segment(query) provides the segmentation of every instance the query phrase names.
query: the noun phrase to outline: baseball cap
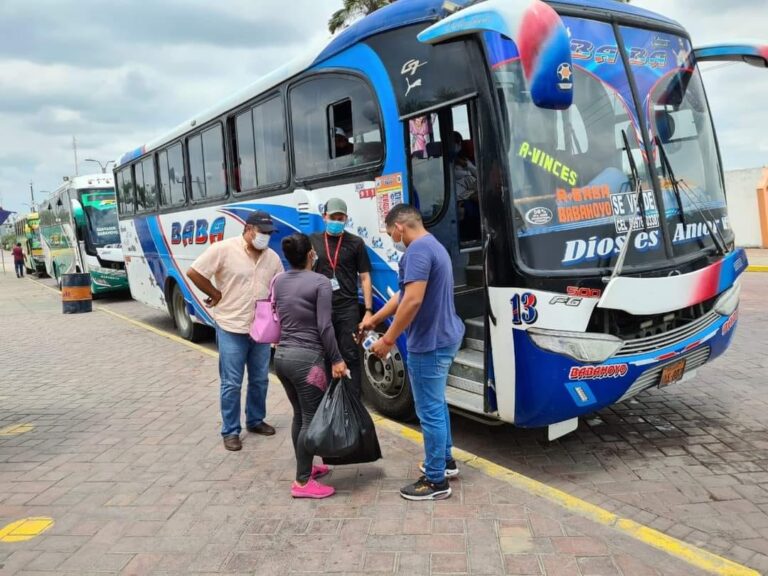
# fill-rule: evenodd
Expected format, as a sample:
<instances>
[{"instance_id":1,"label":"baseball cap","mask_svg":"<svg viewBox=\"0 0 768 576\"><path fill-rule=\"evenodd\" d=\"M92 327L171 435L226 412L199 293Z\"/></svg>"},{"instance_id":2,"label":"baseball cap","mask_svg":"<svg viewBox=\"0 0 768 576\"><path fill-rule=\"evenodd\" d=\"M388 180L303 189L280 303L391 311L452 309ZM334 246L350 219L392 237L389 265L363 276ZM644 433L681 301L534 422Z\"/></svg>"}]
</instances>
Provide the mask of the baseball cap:
<instances>
[{"instance_id":1,"label":"baseball cap","mask_svg":"<svg viewBox=\"0 0 768 576\"><path fill-rule=\"evenodd\" d=\"M345 202L341 199L337 198L331 198L326 202L324 210L326 214L332 215L341 213L342 214L347 215L347 206Z\"/></svg>"},{"instance_id":2,"label":"baseball cap","mask_svg":"<svg viewBox=\"0 0 768 576\"><path fill-rule=\"evenodd\" d=\"M251 225L255 226L264 234L274 232L275 228L272 218L266 211L256 210L249 215L246 221L246 225Z\"/></svg>"}]
</instances>

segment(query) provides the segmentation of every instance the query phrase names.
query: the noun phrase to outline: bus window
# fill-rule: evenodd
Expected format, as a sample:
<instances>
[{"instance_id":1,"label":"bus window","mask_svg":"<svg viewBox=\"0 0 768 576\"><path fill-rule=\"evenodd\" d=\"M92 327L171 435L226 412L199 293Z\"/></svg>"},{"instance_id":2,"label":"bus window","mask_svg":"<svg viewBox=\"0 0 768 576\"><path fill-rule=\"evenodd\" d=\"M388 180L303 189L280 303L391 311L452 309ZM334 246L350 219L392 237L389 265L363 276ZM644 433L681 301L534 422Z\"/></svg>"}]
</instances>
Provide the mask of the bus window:
<instances>
[{"instance_id":1,"label":"bus window","mask_svg":"<svg viewBox=\"0 0 768 576\"><path fill-rule=\"evenodd\" d=\"M190 167L190 173L193 184L193 201L208 200L225 197L227 192L224 158L222 126L217 125L201 133L202 137L198 135L188 139Z\"/></svg>"},{"instance_id":2,"label":"bus window","mask_svg":"<svg viewBox=\"0 0 768 576\"><path fill-rule=\"evenodd\" d=\"M168 155L166 149L157 154L157 158L159 181L158 185L159 201L159 206L167 206L170 202L170 184L168 170Z\"/></svg>"},{"instance_id":3,"label":"bus window","mask_svg":"<svg viewBox=\"0 0 768 576\"><path fill-rule=\"evenodd\" d=\"M227 193L227 187L226 168L224 156L223 129L221 125L217 125L203 133L204 162L206 178L206 191L208 199L225 197Z\"/></svg>"},{"instance_id":4,"label":"bus window","mask_svg":"<svg viewBox=\"0 0 768 576\"><path fill-rule=\"evenodd\" d=\"M324 176L358 166L378 163L383 157L382 135L377 103L368 86L357 78L316 77L292 88L290 94L296 174L296 178L303 179ZM347 149L344 155L340 154L340 147Z\"/></svg>"},{"instance_id":5,"label":"bus window","mask_svg":"<svg viewBox=\"0 0 768 576\"><path fill-rule=\"evenodd\" d=\"M239 176L237 187L238 192L257 188L255 148L253 129L252 110L248 111L237 116L235 120L236 141L237 151L237 164L236 168Z\"/></svg>"},{"instance_id":6,"label":"bus window","mask_svg":"<svg viewBox=\"0 0 768 576\"><path fill-rule=\"evenodd\" d=\"M329 133L330 139L329 150L331 159L339 158L343 156L352 155L355 146L350 142L348 135L352 130L352 109L351 100L346 99L328 107L328 122L330 129Z\"/></svg>"},{"instance_id":7,"label":"bus window","mask_svg":"<svg viewBox=\"0 0 768 576\"><path fill-rule=\"evenodd\" d=\"M257 105L253 110L257 176L258 186L263 187L283 183L287 180L288 165L284 110L282 100L278 98L274 98L264 103Z\"/></svg>"},{"instance_id":8,"label":"bus window","mask_svg":"<svg viewBox=\"0 0 768 576\"><path fill-rule=\"evenodd\" d=\"M135 213L133 183L130 165L117 173L117 184L116 188L118 196L118 201L119 211L121 215L131 215Z\"/></svg>"},{"instance_id":9,"label":"bus window","mask_svg":"<svg viewBox=\"0 0 768 576\"><path fill-rule=\"evenodd\" d=\"M156 199L156 181L153 160L151 156L141 161L142 162L135 167L137 191L136 197L137 203L137 212L144 212L153 211L157 208Z\"/></svg>"},{"instance_id":10,"label":"bus window","mask_svg":"<svg viewBox=\"0 0 768 576\"><path fill-rule=\"evenodd\" d=\"M447 198L445 180L443 153L443 146L440 133L440 125L437 113L414 118L409 121L412 184L416 206L418 207L426 224L430 224L442 213Z\"/></svg>"},{"instance_id":11,"label":"bus window","mask_svg":"<svg viewBox=\"0 0 768 576\"><path fill-rule=\"evenodd\" d=\"M178 143L168 148L168 176L170 188L170 193L169 202L170 206L182 206L186 203L184 167L182 145Z\"/></svg>"}]
</instances>

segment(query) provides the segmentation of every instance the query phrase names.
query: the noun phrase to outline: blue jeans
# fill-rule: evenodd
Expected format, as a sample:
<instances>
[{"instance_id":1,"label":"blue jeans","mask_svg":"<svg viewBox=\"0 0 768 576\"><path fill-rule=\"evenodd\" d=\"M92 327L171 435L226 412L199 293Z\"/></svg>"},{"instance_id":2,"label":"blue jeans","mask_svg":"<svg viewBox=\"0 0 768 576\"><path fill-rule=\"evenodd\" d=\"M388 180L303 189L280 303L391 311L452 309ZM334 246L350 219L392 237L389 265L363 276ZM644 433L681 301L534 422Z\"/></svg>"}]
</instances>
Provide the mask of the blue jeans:
<instances>
[{"instance_id":1,"label":"blue jeans","mask_svg":"<svg viewBox=\"0 0 768 576\"><path fill-rule=\"evenodd\" d=\"M427 479L432 482L441 483L445 480L446 461L451 460L452 442L449 413L446 398L446 386L449 369L461 345L459 344L424 353L408 353L408 369L417 415L420 421L424 438L425 456L424 466Z\"/></svg>"},{"instance_id":2,"label":"blue jeans","mask_svg":"<svg viewBox=\"0 0 768 576\"><path fill-rule=\"evenodd\" d=\"M25 269L25 265L23 261L16 261L15 264L15 270L17 277L23 277L24 275Z\"/></svg>"},{"instance_id":3,"label":"blue jeans","mask_svg":"<svg viewBox=\"0 0 768 576\"><path fill-rule=\"evenodd\" d=\"M266 398L268 385L271 345L257 343L252 340L249 334L244 334L229 332L216 326L216 337L219 354L219 371L221 382L220 396L222 420L221 435L225 437L240 434L242 429L240 424L241 394L243 379L246 366L248 370L248 385L246 395L246 427L262 424L266 414Z\"/></svg>"}]
</instances>

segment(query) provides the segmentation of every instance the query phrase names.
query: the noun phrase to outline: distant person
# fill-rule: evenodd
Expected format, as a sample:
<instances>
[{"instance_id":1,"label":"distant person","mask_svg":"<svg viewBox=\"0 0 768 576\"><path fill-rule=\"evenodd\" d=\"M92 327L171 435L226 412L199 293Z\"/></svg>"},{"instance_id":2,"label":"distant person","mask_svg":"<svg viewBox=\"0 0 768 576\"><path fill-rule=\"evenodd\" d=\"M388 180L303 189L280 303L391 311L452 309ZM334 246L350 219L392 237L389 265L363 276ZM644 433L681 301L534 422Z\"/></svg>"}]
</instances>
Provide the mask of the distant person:
<instances>
[{"instance_id":1,"label":"distant person","mask_svg":"<svg viewBox=\"0 0 768 576\"><path fill-rule=\"evenodd\" d=\"M358 285L362 290L365 309L363 320L367 320L373 313L372 284L370 272L371 266L365 243L361 238L345 230L348 214L346 202L338 198L331 198L325 204L324 211L325 231L311 235L311 241L318 258L314 271L325 276L331 281L333 309L332 321L339 349L352 375L352 385L355 393L360 397L361 391L361 367L359 349L355 336L361 317L358 293Z\"/></svg>"},{"instance_id":2,"label":"distant person","mask_svg":"<svg viewBox=\"0 0 768 576\"><path fill-rule=\"evenodd\" d=\"M360 330L372 330L393 314L394 318L385 334L372 345L371 351L382 359L388 355L400 335L407 330L408 369L416 410L422 427L426 457L420 468L423 474L415 483L403 487L400 491L401 497L411 500L435 500L449 497L452 491L447 479L460 473L451 453L452 441L446 391L448 371L461 345L464 334L464 326L454 308L454 285L451 259L447 251L437 239L425 229L420 212L411 205L399 204L390 211L385 220L386 229L398 251L405 252L399 264L399 290L382 309L360 325Z\"/></svg>"},{"instance_id":3,"label":"distant person","mask_svg":"<svg viewBox=\"0 0 768 576\"><path fill-rule=\"evenodd\" d=\"M187 275L197 288L207 295L206 305L211 308L216 327L216 336L219 352L220 394L223 444L227 450L236 451L242 449L240 416L242 383L246 366L248 370L248 384L245 409L246 429L250 432L267 436L275 435L275 429L265 421L271 345L253 342L250 335L256 300L268 299L270 284L274 276L284 270L278 254L268 247L270 236L275 230L272 219L268 213L256 210L247 218L242 235L214 243L194 261Z\"/></svg>"},{"instance_id":4,"label":"distant person","mask_svg":"<svg viewBox=\"0 0 768 576\"><path fill-rule=\"evenodd\" d=\"M280 380L293 407L292 438L297 465L295 480L290 488L293 498L325 498L334 494L334 488L316 481L329 472L328 465L313 465L314 455L305 448L305 439L307 430L329 384L328 366L333 378L342 378L348 370L338 347L331 318L332 302L331 284L328 278L312 271L316 254L307 235L296 233L282 240L282 250L292 268L274 281L274 297L281 326L281 337L274 358L275 372Z\"/></svg>"},{"instance_id":5,"label":"distant person","mask_svg":"<svg viewBox=\"0 0 768 576\"><path fill-rule=\"evenodd\" d=\"M21 243L17 243L12 249L12 253L14 261L15 270L16 272L17 278L23 278L25 270L24 257L24 252Z\"/></svg>"}]
</instances>

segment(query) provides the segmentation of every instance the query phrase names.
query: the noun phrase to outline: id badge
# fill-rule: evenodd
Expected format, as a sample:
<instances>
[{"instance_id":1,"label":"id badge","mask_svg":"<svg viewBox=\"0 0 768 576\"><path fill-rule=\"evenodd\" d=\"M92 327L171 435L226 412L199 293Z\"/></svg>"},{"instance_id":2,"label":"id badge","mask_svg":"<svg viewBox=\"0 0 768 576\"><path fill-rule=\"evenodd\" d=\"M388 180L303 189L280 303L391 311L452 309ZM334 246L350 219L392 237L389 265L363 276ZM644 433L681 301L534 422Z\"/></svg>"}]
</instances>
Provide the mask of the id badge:
<instances>
[{"instance_id":1,"label":"id badge","mask_svg":"<svg viewBox=\"0 0 768 576\"><path fill-rule=\"evenodd\" d=\"M334 277L331 279L331 283L332 291L334 291L334 292L340 289L340 285L336 277Z\"/></svg>"}]
</instances>

